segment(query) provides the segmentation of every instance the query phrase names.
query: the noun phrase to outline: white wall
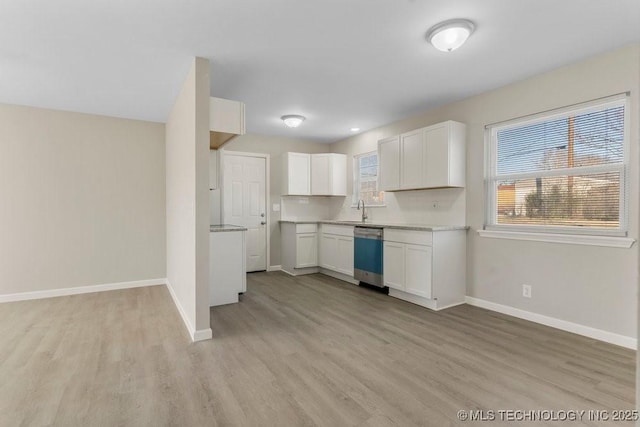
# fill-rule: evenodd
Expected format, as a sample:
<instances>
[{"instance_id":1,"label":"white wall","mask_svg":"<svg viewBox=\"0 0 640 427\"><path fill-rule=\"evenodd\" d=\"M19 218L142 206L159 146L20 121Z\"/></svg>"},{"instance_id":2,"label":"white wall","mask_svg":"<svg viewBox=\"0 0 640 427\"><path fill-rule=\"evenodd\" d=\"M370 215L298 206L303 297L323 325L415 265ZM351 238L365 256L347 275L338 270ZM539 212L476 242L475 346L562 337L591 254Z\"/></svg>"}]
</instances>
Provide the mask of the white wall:
<instances>
[{"instance_id":1,"label":"white wall","mask_svg":"<svg viewBox=\"0 0 640 427\"><path fill-rule=\"evenodd\" d=\"M201 58L195 58L181 91L171 111L166 126L166 156L167 280L170 291L193 340L212 338L209 322L208 273L208 240L209 236L208 177L209 117L209 62Z\"/></svg>"},{"instance_id":2,"label":"white wall","mask_svg":"<svg viewBox=\"0 0 640 427\"><path fill-rule=\"evenodd\" d=\"M246 134L233 139L224 146L224 150L254 153L270 154L270 189L269 189L271 204L281 204L283 164L282 154L288 152L318 153L331 151L328 144L315 143L299 138L285 138L281 137L251 134ZM280 265L281 255L281 242L279 221L281 212L273 212L272 206L268 206L267 211L270 217L270 237L271 265Z\"/></svg>"},{"instance_id":3,"label":"white wall","mask_svg":"<svg viewBox=\"0 0 640 427\"><path fill-rule=\"evenodd\" d=\"M0 105L0 287L0 299L11 299L8 294L31 292L46 296L50 290L145 280L162 282L165 276L165 235L164 124L18 106Z\"/></svg>"},{"instance_id":4,"label":"white wall","mask_svg":"<svg viewBox=\"0 0 640 427\"><path fill-rule=\"evenodd\" d=\"M476 298L575 323L633 339L637 337L636 313L638 277L638 244L626 249L494 239L478 236L477 230L482 229L484 221L484 125L631 90L631 161L629 166L630 200L630 237L638 240L638 168L638 109L640 69L640 46L635 44L486 93L447 105L334 144L332 151L353 154L375 149L375 141L384 137L451 119L467 124L467 187L459 194L454 194L457 190L445 190L451 198L450 221L456 223L466 216L466 222L471 228L468 233L467 294ZM392 218L417 218L425 222L449 220L437 212L431 212L424 202L431 197L440 199L441 195L429 196L428 191L423 194L396 193L388 207L370 211L373 219ZM520 295L523 282L533 286L533 298L527 300ZM343 212L354 214L345 205Z\"/></svg>"}]
</instances>

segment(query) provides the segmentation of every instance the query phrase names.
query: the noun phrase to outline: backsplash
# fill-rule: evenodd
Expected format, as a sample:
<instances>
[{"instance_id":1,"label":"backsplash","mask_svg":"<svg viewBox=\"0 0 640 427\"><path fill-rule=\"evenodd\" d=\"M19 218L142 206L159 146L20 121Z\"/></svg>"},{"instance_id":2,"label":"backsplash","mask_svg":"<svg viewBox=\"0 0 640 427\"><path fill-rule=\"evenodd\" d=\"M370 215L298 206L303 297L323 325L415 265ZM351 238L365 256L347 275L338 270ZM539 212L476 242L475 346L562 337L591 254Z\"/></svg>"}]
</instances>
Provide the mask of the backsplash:
<instances>
[{"instance_id":1,"label":"backsplash","mask_svg":"<svg viewBox=\"0 0 640 427\"><path fill-rule=\"evenodd\" d=\"M318 220L326 220L336 218L339 214L344 201L346 197L321 197L315 196L311 197L303 196L281 196L281 212L280 219L283 220L309 221Z\"/></svg>"},{"instance_id":2,"label":"backsplash","mask_svg":"<svg viewBox=\"0 0 640 427\"><path fill-rule=\"evenodd\" d=\"M386 207L367 207L368 220L372 222L379 221L398 223L404 223L438 225L466 225L465 210L465 190L461 188L449 188L443 189L417 190L385 193ZM283 196L281 200L281 219L303 221L338 219L347 220L360 220L361 212L352 206L352 197L321 197Z\"/></svg>"}]
</instances>

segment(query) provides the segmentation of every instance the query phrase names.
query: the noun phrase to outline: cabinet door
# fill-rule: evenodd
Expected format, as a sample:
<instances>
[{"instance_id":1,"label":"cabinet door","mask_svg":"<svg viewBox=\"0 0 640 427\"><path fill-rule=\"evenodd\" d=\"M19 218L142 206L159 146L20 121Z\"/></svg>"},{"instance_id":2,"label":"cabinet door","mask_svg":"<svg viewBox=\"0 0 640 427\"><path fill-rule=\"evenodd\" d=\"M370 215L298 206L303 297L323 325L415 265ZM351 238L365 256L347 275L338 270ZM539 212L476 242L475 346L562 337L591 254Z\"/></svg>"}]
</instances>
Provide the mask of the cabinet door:
<instances>
[{"instance_id":1,"label":"cabinet door","mask_svg":"<svg viewBox=\"0 0 640 427\"><path fill-rule=\"evenodd\" d=\"M304 233L302 234L296 234L296 268L314 267L318 265L317 258L317 233Z\"/></svg>"},{"instance_id":2,"label":"cabinet door","mask_svg":"<svg viewBox=\"0 0 640 427\"><path fill-rule=\"evenodd\" d=\"M241 135L245 134L245 108L244 103L220 98L210 97L210 120L210 130L225 133L237 134Z\"/></svg>"},{"instance_id":3,"label":"cabinet door","mask_svg":"<svg viewBox=\"0 0 640 427\"><path fill-rule=\"evenodd\" d=\"M450 163L449 152L449 124L444 124L441 126L431 127L424 130L425 149L424 154L424 166L423 178L425 187L443 187L449 185L449 167Z\"/></svg>"},{"instance_id":4,"label":"cabinet door","mask_svg":"<svg viewBox=\"0 0 640 427\"><path fill-rule=\"evenodd\" d=\"M423 163L424 159L423 150L423 132L422 129L403 134L400 138L400 143L401 157L400 162L401 180L400 187L403 189L412 189L422 187L423 177Z\"/></svg>"},{"instance_id":5,"label":"cabinet door","mask_svg":"<svg viewBox=\"0 0 640 427\"><path fill-rule=\"evenodd\" d=\"M311 195L331 195L331 154L311 154Z\"/></svg>"},{"instance_id":6,"label":"cabinet door","mask_svg":"<svg viewBox=\"0 0 640 427\"><path fill-rule=\"evenodd\" d=\"M399 136L393 137L381 140L378 144L379 168L379 184L380 190L385 191L396 190L400 189L400 143Z\"/></svg>"},{"instance_id":7,"label":"cabinet door","mask_svg":"<svg viewBox=\"0 0 640 427\"><path fill-rule=\"evenodd\" d=\"M385 240L383 247L383 269L384 285L394 289L403 290L405 289L405 245L401 243L391 242L386 242Z\"/></svg>"},{"instance_id":8,"label":"cabinet door","mask_svg":"<svg viewBox=\"0 0 640 427\"><path fill-rule=\"evenodd\" d=\"M420 245L406 244L405 247L405 288L406 292L423 297L432 299L432 247Z\"/></svg>"},{"instance_id":9,"label":"cabinet door","mask_svg":"<svg viewBox=\"0 0 640 427\"><path fill-rule=\"evenodd\" d=\"M338 236L337 239L337 249L336 270L343 274L353 277L354 271L354 237Z\"/></svg>"},{"instance_id":10,"label":"cabinet door","mask_svg":"<svg viewBox=\"0 0 640 427\"><path fill-rule=\"evenodd\" d=\"M310 155L303 153L286 153L287 158L285 164L285 174L286 182L284 183L285 189L285 195L310 195Z\"/></svg>"},{"instance_id":11,"label":"cabinet door","mask_svg":"<svg viewBox=\"0 0 640 427\"><path fill-rule=\"evenodd\" d=\"M333 270L337 269L336 263L337 255L337 238L333 235L321 234L320 241L320 266L327 269Z\"/></svg>"},{"instance_id":12,"label":"cabinet door","mask_svg":"<svg viewBox=\"0 0 640 427\"><path fill-rule=\"evenodd\" d=\"M346 196L347 192L347 155L334 153L331 156L331 166L330 175L331 191L330 195L337 196Z\"/></svg>"}]
</instances>

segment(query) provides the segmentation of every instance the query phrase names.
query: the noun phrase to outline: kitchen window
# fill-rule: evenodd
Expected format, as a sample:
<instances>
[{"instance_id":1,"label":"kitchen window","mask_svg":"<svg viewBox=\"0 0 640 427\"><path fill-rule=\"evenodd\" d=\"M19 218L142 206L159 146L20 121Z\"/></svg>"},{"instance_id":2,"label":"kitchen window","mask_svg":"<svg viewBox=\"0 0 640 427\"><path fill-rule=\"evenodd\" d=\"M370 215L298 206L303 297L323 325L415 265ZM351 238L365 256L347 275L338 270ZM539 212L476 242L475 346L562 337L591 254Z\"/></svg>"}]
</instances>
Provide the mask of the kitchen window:
<instances>
[{"instance_id":1,"label":"kitchen window","mask_svg":"<svg viewBox=\"0 0 640 427\"><path fill-rule=\"evenodd\" d=\"M354 165L353 169L354 173L353 192L353 206L357 206L358 200L364 200L366 206L384 206L384 192L378 190L378 155L377 151L354 155Z\"/></svg>"},{"instance_id":2,"label":"kitchen window","mask_svg":"<svg viewBox=\"0 0 640 427\"><path fill-rule=\"evenodd\" d=\"M488 208L486 230L512 231L539 233L625 236L627 229L627 205L626 170L628 162L628 112L626 96L622 95L519 119L487 127L488 169L486 184Z\"/></svg>"}]
</instances>

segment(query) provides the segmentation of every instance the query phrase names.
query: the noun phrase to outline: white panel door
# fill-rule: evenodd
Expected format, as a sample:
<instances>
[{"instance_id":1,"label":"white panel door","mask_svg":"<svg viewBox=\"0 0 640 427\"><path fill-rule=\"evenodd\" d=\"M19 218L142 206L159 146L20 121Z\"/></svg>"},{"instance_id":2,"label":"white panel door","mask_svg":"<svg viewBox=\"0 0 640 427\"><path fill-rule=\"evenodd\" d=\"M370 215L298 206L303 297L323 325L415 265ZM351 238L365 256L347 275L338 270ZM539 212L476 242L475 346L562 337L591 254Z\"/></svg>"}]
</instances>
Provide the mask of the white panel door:
<instances>
[{"instance_id":1,"label":"white panel door","mask_svg":"<svg viewBox=\"0 0 640 427\"><path fill-rule=\"evenodd\" d=\"M406 244L405 249L405 288L406 292L430 299L432 298L432 247L420 245Z\"/></svg>"},{"instance_id":2,"label":"white panel door","mask_svg":"<svg viewBox=\"0 0 640 427\"><path fill-rule=\"evenodd\" d=\"M405 245L401 243L391 242L386 242L385 240L383 248L383 275L384 285L394 289L405 290Z\"/></svg>"},{"instance_id":3,"label":"white panel door","mask_svg":"<svg viewBox=\"0 0 640 427\"><path fill-rule=\"evenodd\" d=\"M225 154L223 166L224 187L223 204L223 223L242 226L247 228L246 237L246 266L248 272L266 270L266 171L266 159L261 157L253 157Z\"/></svg>"},{"instance_id":4,"label":"white panel door","mask_svg":"<svg viewBox=\"0 0 640 427\"><path fill-rule=\"evenodd\" d=\"M412 189L421 187L423 178L423 134L422 130L418 130L401 135L401 140L400 144L401 150L401 159L400 163L401 177L400 187L403 189Z\"/></svg>"},{"instance_id":5,"label":"white panel door","mask_svg":"<svg viewBox=\"0 0 640 427\"><path fill-rule=\"evenodd\" d=\"M443 187L449 185L449 126L445 125L427 129L424 131L425 145L424 162L425 165L423 177L425 187Z\"/></svg>"}]
</instances>

